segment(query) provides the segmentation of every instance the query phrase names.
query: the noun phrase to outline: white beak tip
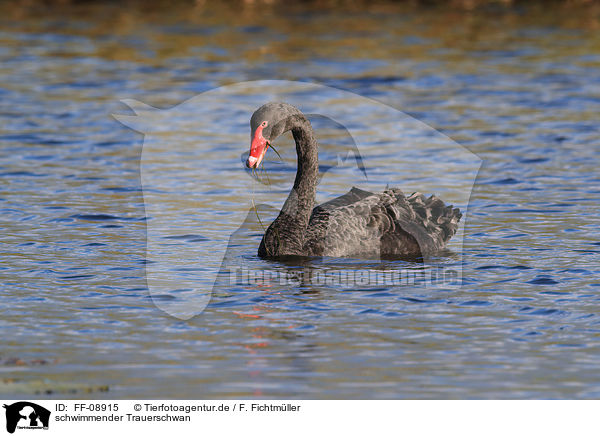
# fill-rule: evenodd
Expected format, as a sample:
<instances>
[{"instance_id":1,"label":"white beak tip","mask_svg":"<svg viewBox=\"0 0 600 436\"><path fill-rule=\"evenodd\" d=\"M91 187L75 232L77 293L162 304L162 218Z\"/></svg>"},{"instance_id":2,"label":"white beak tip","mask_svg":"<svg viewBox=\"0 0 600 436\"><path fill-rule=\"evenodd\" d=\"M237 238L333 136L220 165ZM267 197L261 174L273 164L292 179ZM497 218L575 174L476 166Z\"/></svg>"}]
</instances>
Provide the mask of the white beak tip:
<instances>
[{"instance_id":1,"label":"white beak tip","mask_svg":"<svg viewBox=\"0 0 600 436\"><path fill-rule=\"evenodd\" d=\"M253 168L255 165L258 159L255 157L249 156L248 158L247 165L249 168Z\"/></svg>"}]
</instances>

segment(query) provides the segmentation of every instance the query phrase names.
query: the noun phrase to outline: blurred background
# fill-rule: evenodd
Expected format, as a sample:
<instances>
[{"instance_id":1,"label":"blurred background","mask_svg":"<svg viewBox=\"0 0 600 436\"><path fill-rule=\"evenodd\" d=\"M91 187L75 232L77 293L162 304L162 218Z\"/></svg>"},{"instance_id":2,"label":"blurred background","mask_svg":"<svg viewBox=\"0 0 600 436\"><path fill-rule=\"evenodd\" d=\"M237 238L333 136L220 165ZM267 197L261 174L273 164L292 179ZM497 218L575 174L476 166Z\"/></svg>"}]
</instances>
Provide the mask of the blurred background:
<instances>
[{"instance_id":1,"label":"blurred background","mask_svg":"<svg viewBox=\"0 0 600 436\"><path fill-rule=\"evenodd\" d=\"M600 395L599 240L600 2L592 1L408 1L386 2L317 1L146 2L140 1L30 1L0 3L0 330L0 393L3 397L180 398L596 398ZM205 313L186 322L158 310L148 295L146 279L146 215L140 182L142 135L116 122L111 113L132 113L120 100L131 98L165 109L218 86L259 79L285 79L325 84L380 101L427 124L478 155L483 161L465 218L464 279L461 289L395 288L360 290L324 286L245 286L215 295ZM206 187L206 201L224 201L233 209L248 188L243 185L223 188L221 170L244 176L239 157L249 144L229 144L227 163L214 156L202 156L214 169L215 186ZM261 234L257 227L252 244L241 248L252 263ZM177 243L193 244L207 237L202 228ZM251 113L241 115L234 123L247 123ZM170 139L192 142L198 139L184 135ZM452 198L453 185L438 193ZM285 268L260 263L256 268ZM202 269L185 271L202 277Z\"/></svg>"}]
</instances>

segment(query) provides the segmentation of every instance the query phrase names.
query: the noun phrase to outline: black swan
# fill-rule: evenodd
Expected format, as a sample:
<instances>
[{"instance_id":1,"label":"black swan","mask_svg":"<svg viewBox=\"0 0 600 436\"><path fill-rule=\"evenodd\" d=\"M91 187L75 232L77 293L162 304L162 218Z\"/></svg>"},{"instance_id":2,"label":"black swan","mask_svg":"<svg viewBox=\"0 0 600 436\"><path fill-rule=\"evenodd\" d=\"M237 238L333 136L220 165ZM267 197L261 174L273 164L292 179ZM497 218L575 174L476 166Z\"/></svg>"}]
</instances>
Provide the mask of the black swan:
<instances>
[{"instance_id":1,"label":"black swan","mask_svg":"<svg viewBox=\"0 0 600 436\"><path fill-rule=\"evenodd\" d=\"M379 257L422 257L443 249L446 243L456 232L462 214L458 208L447 206L435 195L428 198L417 192L407 197L398 189L389 189L377 194L353 188L346 194L318 206L314 207L318 174L318 146L311 124L300 110L289 104L272 102L264 105L255 111L251 118L251 149L246 164L249 169L257 169L272 141L284 133L291 130L295 141L298 161L297 172L293 187L278 216L267 229L259 246L258 255L264 258L287 256Z\"/></svg>"}]
</instances>

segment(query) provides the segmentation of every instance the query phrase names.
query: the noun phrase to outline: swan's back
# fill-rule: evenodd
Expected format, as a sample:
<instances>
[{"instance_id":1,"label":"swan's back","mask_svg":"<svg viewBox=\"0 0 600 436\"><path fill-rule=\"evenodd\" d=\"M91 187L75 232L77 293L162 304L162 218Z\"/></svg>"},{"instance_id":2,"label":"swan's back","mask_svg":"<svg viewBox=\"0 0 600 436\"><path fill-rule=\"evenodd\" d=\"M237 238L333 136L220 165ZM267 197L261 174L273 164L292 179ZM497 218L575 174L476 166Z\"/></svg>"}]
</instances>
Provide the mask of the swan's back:
<instances>
[{"instance_id":1,"label":"swan's back","mask_svg":"<svg viewBox=\"0 0 600 436\"><path fill-rule=\"evenodd\" d=\"M422 256L443 249L446 243L456 232L461 215L459 209L447 206L438 198L434 196L428 198L417 192L406 198L399 189L389 189L381 193L375 194L352 187L349 193L314 208L307 230L304 246L305 255L341 257L406 256Z\"/></svg>"}]
</instances>

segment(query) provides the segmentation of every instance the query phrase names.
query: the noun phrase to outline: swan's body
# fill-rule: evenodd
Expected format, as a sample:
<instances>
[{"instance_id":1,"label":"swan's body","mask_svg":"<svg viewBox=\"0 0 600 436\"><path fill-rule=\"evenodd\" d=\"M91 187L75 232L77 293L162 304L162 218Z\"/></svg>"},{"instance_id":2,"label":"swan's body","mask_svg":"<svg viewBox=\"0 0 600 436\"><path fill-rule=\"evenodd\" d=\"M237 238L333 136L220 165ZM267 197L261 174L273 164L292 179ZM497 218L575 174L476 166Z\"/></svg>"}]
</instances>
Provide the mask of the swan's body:
<instances>
[{"instance_id":1,"label":"swan's body","mask_svg":"<svg viewBox=\"0 0 600 436\"><path fill-rule=\"evenodd\" d=\"M446 243L456 232L461 215L459 209L447 206L435 196L426 198L418 192L407 197L398 189L389 189L376 194L354 188L344 195L314 208L318 170L318 147L310 123L296 107L282 103L268 103L257 110L251 118L252 144L247 164L251 168L256 168L262 160L270 142L288 130L292 131L298 156L298 169L293 188L279 215L267 229L259 246L258 255L262 257L276 257L292 255L307 256L356 257L424 256L444 248Z\"/></svg>"}]
</instances>

